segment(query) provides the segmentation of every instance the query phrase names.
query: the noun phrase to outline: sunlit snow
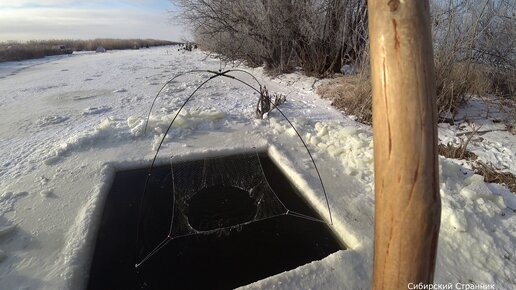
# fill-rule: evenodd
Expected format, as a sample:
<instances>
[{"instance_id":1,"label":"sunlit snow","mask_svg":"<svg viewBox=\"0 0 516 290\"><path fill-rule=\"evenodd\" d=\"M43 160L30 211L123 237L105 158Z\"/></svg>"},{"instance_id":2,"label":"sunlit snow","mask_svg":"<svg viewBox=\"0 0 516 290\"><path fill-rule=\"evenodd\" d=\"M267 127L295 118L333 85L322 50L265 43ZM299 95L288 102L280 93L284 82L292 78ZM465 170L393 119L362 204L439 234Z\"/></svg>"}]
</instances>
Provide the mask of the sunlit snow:
<instances>
[{"instance_id":1,"label":"sunlit snow","mask_svg":"<svg viewBox=\"0 0 516 290\"><path fill-rule=\"evenodd\" d=\"M181 77L169 85L158 99L144 135L145 120L153 98L163 83L178 73L196 69L218 70L222 63L198 51L191 52L179 51L174 46L141 50L111 51L103 54L83 53L0 65L0 289L80 289L86 280L96 230L103 203L115 170L148 166L169 123L187 96L210 75L201 73ZM297 73L272 78L265 76L261 68L253 69L241 67L258 77L270 91L287 94L287 102L280 107L291 119L313 153L326 187L334 221L333 230L349 249L244 287L251 289L369 289L371 280L373 248L374 203L372 130L337 111L314 93L316 80ZM464 163L440 157L440 183L443 210L435 280L439 283L474 283L495 284L497 289L515 289L516 197L503 185L485 183L483 177L472 173ZM200 90L179 116L165 140L158 157L158 163L166 163L171 156L209 156L215 153L255 149L266 150L325 219L329 219L326 204L314 169L304 148L291 127L273 110L265 120L255 120L256 93L238 82L222 77L213 80ZM503 169L515 172L515 136L507 132L489 132L471 149L478 155ZM457 131L454 126L440 125L440 139L452 142Z\"/></svg>"}]
</instances>

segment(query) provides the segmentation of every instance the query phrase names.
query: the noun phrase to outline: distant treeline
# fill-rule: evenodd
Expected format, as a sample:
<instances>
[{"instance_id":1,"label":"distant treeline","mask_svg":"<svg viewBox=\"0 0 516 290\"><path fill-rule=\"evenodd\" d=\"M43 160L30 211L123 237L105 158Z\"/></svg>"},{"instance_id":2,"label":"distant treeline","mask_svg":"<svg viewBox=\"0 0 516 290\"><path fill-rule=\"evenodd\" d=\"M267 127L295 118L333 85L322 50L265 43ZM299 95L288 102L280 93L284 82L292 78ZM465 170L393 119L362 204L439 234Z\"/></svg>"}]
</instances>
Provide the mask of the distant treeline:
<instances>
[{"instance_id":1,"label":"distant treeline","mask_svg":"<svg viewBox=\"0 0 516 290\"><path fill-rule=\"evenodd\" d=\"M147 39L95 39L91 40L52 40L38 41L16 42L0 42L0 62L11 61L17 61L29 59L41 58L47 56L66 54L75 51L94 51L97 47L102 46L107 50L120 49L137 49L147 47L170 45L179 44L178 42L174 42L161 40Z\"/></svg>"}]
</instances>

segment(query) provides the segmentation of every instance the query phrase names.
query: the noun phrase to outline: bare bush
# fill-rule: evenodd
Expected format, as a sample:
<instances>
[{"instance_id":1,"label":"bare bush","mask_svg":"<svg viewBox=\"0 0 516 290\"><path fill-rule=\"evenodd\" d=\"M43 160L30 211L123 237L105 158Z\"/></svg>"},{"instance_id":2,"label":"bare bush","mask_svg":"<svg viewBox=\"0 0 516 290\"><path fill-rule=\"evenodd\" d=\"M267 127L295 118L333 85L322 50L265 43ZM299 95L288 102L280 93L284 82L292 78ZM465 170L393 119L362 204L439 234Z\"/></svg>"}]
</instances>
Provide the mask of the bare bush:
<instances>
[{"instance_id":1,"label":"bare bush","mask_svg":"<svg viewBox=\"0 0 516 290\"><path fill-rule=\"evenodd\" d=\"M277 107L286 102L286 96L282 94L275 93L271 95L265 86L260 86L260 94L256 108L256 118L261 119L267 114Z\"/></svg>"},{"instance_id":2,"label":"bare bush","mask_svg":"<svg viewBox=\"0 0 516 290\"><path fill-rule=\"evenodd\" d=\"M472 95L486 96L493 95L504 98L514 99L514 90L516 79L514 14L514 2L489 0L476 1L458 0L432 1L433 32L436 73L437 105L441 121L453 122L455 113L467 96ZM359 80L365 88L356 90L354 86L358 79L347 77L339 81L329 84L336 86L332 89L321 88L318 94L332 99L334 104L340 109L357 116L361 122L369 123L371 118L370 114L371 95L367 93L367 73L362 65Z\"/></svg>"},{"instance_id":3,"label":"bare bush","mask_svg":"<svg viewBox=\"0 0 516 290\"><path fill-rule=\"evenodd\" d=\"M183 8L182 18L191 24L196 41L206 49L222 54L229 59L243 59L251 66L264 65L270 71L285 72L297 67L302 67L305 73L320 76L330 75L339 71L343 64L354 63L359 57L367 46L367 14L366 0L342 0L296 1L279 0L257 1L238 0L234 1L220 0L175 0L174 2Z\"/></svg>"},{"instance_id":4,"label":"bare bush","mask_svg":"<svg viewBox=\"0 0 516 290\"><path fill-rule=\"evenodd\" d=\"M441 116L452 117L460 103L467 94L485 95L494 94L499 96L513 98L516 73L514 15L515 5L513 1L501 0L483 0L479 1L457 0L450 0L446 1L432 1L434 51L437 78L436 82L439 112Z\"/></svg>"}]
</instances>

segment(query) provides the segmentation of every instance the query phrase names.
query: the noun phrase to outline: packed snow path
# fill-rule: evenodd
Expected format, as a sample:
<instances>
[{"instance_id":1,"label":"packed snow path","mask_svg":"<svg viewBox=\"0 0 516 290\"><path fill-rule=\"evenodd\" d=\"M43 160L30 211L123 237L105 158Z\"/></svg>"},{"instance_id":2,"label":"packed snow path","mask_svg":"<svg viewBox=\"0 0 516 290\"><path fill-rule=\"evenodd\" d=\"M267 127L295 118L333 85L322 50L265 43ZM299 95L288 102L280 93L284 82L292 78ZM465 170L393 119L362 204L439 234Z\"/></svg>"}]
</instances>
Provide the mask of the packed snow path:
<instances>
[{"instance_id":1,"label":"packed snow path","mask_svg":"<svg viewBox=\"0 0 516 290\"><path fill-rule=\"evenodd\" d=\"M159 141L171 118L188 94L207 78L206 74L192 74L178 79L168 87L158 101L150 121L147 135L143 134L144 121L152 100L162 84L178 73L196 69L219 70L220 62L199 52L178 51L175 46L142 50L112 51L103 54L83 53L40 60L0 64L0 289L81 289L85 284L96 230L104 199L116 169L149 166ZM315 80L295 73L274 79L266 78L261 70L244 68L257 76L270 91L287 94L287 101L282 108L305 138L319 166L328 193L334 221L333 229L349 249L335 253L324 259L246 286L251 289L368 289L371 281L374 210L372 137L370 128L356 123L316 96L312 87ZM475 283L492 284L498 289L514 289L516 273L516 226L514 193L500 185L486 183L456 162L440 158L440 177L443 208L436 276L436 283ZM171 155L205 155L256 148L266 150L279 163L323 217L328 218L325 201L309 158L292 130L276 111L263 120L255 120L254 113L257 95L240 83L224 78L217 78L201 89L183 113L165 141L157 162L166 163ZM513 170L515 162L513 148L508 148L503 160ZM512 138L506 144L515 144Z\"/></svg>"}]
</instances>

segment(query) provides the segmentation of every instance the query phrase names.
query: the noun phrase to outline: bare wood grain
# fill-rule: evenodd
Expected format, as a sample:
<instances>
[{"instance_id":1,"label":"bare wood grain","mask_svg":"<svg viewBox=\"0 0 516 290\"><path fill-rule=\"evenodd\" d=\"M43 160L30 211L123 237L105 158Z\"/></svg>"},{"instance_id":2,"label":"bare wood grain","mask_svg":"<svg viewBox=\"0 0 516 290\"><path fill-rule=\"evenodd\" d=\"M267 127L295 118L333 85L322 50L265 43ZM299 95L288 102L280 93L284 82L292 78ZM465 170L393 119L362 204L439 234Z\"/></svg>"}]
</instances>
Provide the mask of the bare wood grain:
<instances>
[{"instance_id":1,"label":"bare wood grain","mask_svg":"<svg viewBox=\"0 0 516 290\"><path fill-rule=\"evenodd\" d=\"M432 283L435 263L440 220L440 201L438 180L436 111L433 56L429 20L429 7L428 0L368 0L373 96L373 118L376 204L375 209L375 233L373 289L407 289L408 283Z\"/></svg>"}]
</instances>

